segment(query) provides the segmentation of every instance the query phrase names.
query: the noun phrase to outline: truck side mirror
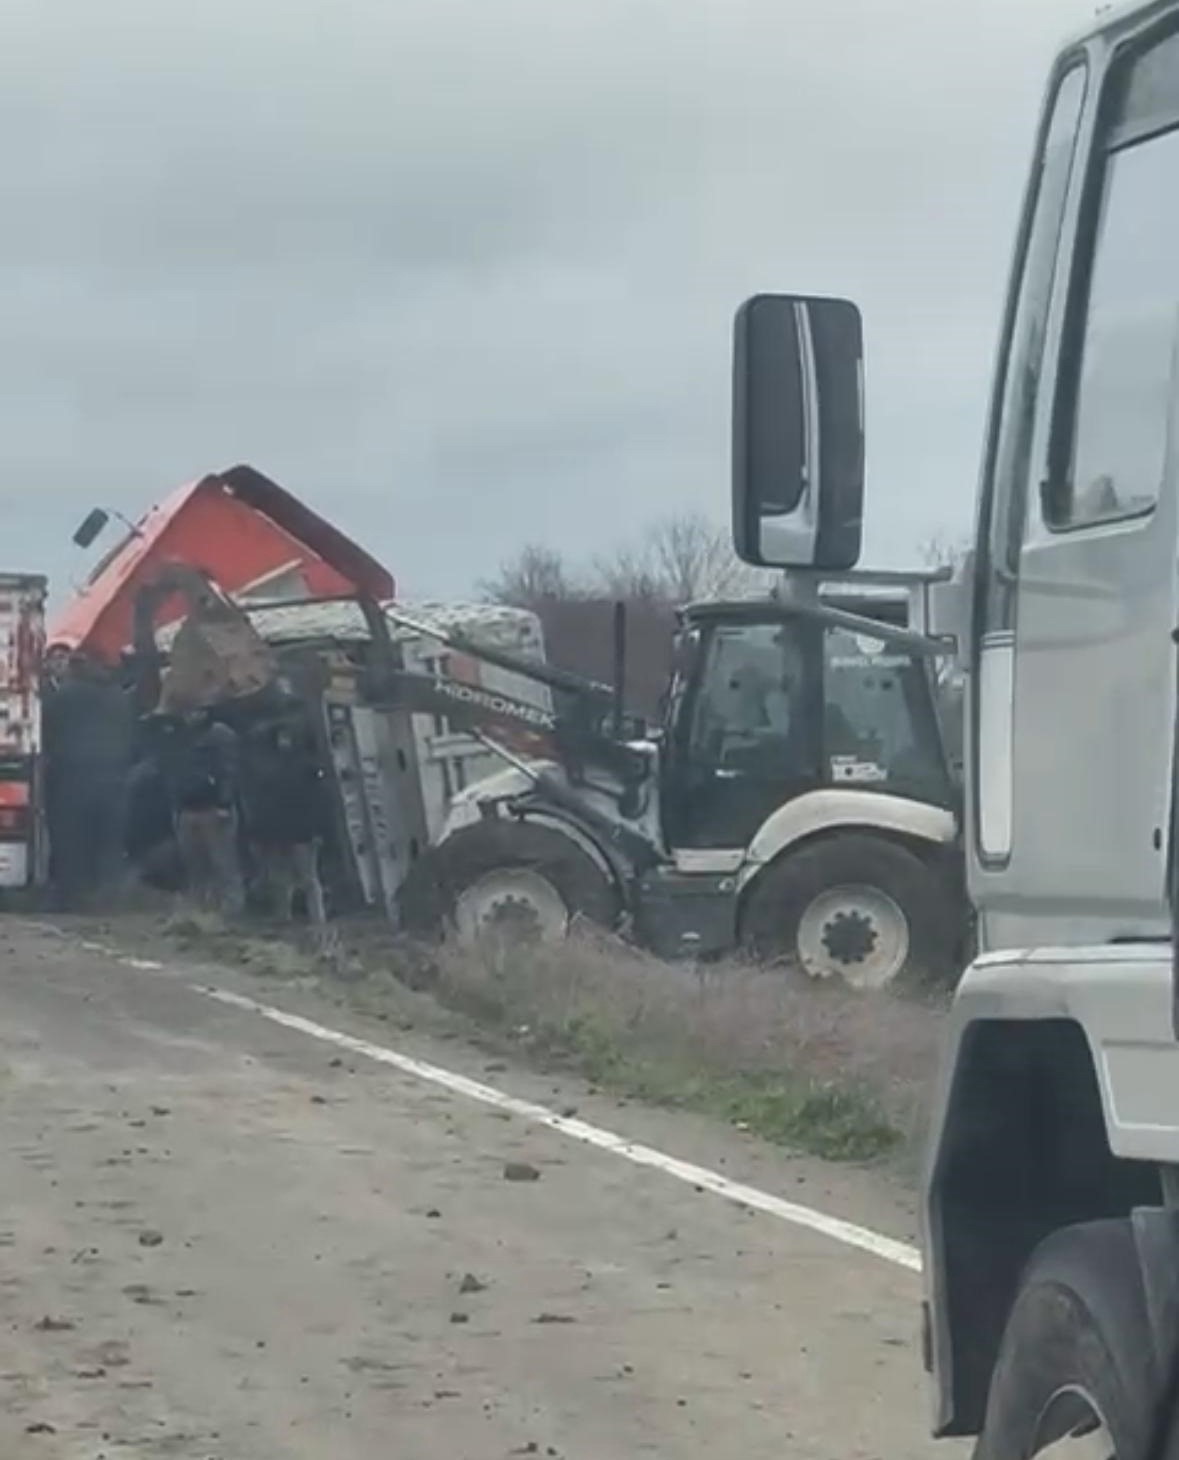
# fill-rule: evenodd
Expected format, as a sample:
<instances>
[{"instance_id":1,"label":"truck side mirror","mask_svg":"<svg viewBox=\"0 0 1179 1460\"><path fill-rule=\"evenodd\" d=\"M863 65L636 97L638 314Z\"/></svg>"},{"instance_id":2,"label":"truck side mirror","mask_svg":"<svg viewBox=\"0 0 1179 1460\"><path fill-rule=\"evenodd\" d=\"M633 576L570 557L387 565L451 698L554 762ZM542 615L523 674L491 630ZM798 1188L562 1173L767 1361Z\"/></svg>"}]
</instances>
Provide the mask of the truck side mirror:
<instances>
[{"instance_id":1,"label":"truck side mirror","mask_svg":"<svg viewBox=\"0 0 1179 1460\"><path fill-rule=\"evenodd\" d=\"M89 548L109 523L109 514L103 508L95 508L86 517L75 531L72 540L79 548Z\"/></svg>"},{"instance_id":2,"label":"truck side mirror","mask_svg":"<svg viewBox=\"0 0 1179 1460\"><path fill-rule=\"evenodd\" d=\"M845 571L857 564L861 547L864 461L862 324L857 306L845 300L784 295L758 295L747 301L736 315L734 342L733 428L733 543L740 558L757 566Z\"/></svg>"}]
</instances>

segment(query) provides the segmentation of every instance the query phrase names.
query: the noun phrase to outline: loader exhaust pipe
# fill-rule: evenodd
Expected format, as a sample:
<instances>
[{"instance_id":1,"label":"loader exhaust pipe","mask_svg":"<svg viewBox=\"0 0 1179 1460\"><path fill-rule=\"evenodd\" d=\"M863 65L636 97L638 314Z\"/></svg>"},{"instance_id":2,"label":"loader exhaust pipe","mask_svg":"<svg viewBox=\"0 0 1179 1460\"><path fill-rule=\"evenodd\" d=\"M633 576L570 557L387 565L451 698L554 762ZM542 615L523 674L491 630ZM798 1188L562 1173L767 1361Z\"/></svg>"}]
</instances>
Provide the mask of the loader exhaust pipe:
<instances>
[{"instance_id":1,"label":"loader exhaust pipe","mask_svg":"<svg viewBox=\"0 0 1179 1460\"><path fill-rule=\"evenodd\" d=\"M627 604L620 600L615 602L613 610L613 651L612 674L613 710L612 734L616 740L621 740L624 735L627 662Z\"/></svg>"}]
</instances>

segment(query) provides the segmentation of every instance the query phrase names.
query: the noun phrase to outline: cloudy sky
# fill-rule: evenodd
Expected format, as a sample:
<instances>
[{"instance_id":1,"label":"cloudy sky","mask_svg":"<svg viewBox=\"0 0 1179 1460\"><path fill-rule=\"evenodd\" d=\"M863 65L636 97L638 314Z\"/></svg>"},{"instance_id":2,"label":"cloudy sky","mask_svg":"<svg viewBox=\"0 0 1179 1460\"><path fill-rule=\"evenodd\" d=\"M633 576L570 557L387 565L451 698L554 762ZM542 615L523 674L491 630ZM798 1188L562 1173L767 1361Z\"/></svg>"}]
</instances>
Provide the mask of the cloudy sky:
<instances>
[{"instance_id":1,"label":"cloudy sky","mask_svg":"<svg viewBox=\"0 0 1179 1460\"><path fill-rule=\"evenodd\" d=\"M1009 243L1043 79L1057 43L1090 18L1093 0L201 0L5 0L0 17L0 331L0 566L50 571L59 592L89 561L68 543L75 522L96 500L135 516L164 491L207 470L247 460L305 497L386 560L408 593L461 593L523 540L542 539L584 556L681 507L726 517L729 332L732 309L750 291L775 288L849 294L864 308L869 356L868 556L896 566L912 560L924 537L966 527Z\"/></svg>"}]
</instances>

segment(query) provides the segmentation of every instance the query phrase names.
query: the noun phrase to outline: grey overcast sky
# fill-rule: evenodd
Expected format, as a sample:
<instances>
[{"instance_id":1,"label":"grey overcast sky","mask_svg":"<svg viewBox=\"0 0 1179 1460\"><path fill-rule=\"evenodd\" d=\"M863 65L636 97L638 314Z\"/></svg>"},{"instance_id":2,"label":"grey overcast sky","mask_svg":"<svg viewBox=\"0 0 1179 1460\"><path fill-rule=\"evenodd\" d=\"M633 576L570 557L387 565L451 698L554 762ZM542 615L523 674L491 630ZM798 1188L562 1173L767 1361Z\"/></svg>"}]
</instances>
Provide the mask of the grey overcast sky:
<instances>
[{"instance_id":1,"label":"grey overcast sky","mask_svg":"<svg viewBox=\"0 0 1179 1460\"><path fill-rule=\"evenodd\" d=\"M775 288L850 294L864 309L868 343L868 557L897 566L913 559L923 537L966 529L1002 287L1042 84L1056 46L1093 14L1092 0L201 0L5 0L0 7L0 329L0 566L50 571L59 592L89 561L67 541L78 517L96 500L134 515L178 483L242 459L278 478L383 556L408 594L461 594L525 539L544 539L578 556L607 548L651 518L686 506L726 520L729 319L745 294Z\"/></svg>"}]
</instances>

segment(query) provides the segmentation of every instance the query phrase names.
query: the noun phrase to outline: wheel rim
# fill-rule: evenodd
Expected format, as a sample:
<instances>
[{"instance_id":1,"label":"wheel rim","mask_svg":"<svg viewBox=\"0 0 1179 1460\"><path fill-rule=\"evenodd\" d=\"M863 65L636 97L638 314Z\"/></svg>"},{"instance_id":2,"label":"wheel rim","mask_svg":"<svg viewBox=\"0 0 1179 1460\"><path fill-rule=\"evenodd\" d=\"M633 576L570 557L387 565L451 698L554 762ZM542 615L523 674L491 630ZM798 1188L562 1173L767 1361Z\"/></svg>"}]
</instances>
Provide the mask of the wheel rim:
<instances>
[{"instance_id":1,"label":"wheel rim","mask_svg":"<svg viewBox=\"0 0 1179 1460\"><path fill-rule=\"evenodd\" d=\"M825 890L813 899L801 917L797 937L798 960L812 978L839 978L856 988L881 988L892 982L905 966L910 950L909 921L898 903L880 888L864 885L850 885Z\"/></svg>"},{"instance_id":2,"label":"wheel rim","mask_svg":"<svg viewBox=\"0 0 1179 1460\"><path fill-rule=\"evenodd\" d=\"M466 946L493 941L496 945L515 947L558 941L567 934L570 913L559 892L543 875L525 868L502 868L485 874L463 890L456 900L453 919L459 941Z\"/></svg>"},{"instance_id":3,"label":"wheel rim","mask_svg":"<svg viewBox=\"0 0 1179 1460\"><path fill-rule=\"evenodd\" d=\"M1036 1425L1033 1442L1028 1455L1042 1457L1051 1456L1053 1460L1117 1460L1117 1450L1110 1430L1096 1401L1080 1386L1068 1386L1056 1392L1042 1410Z\"/></svg>"}]
</instances>

